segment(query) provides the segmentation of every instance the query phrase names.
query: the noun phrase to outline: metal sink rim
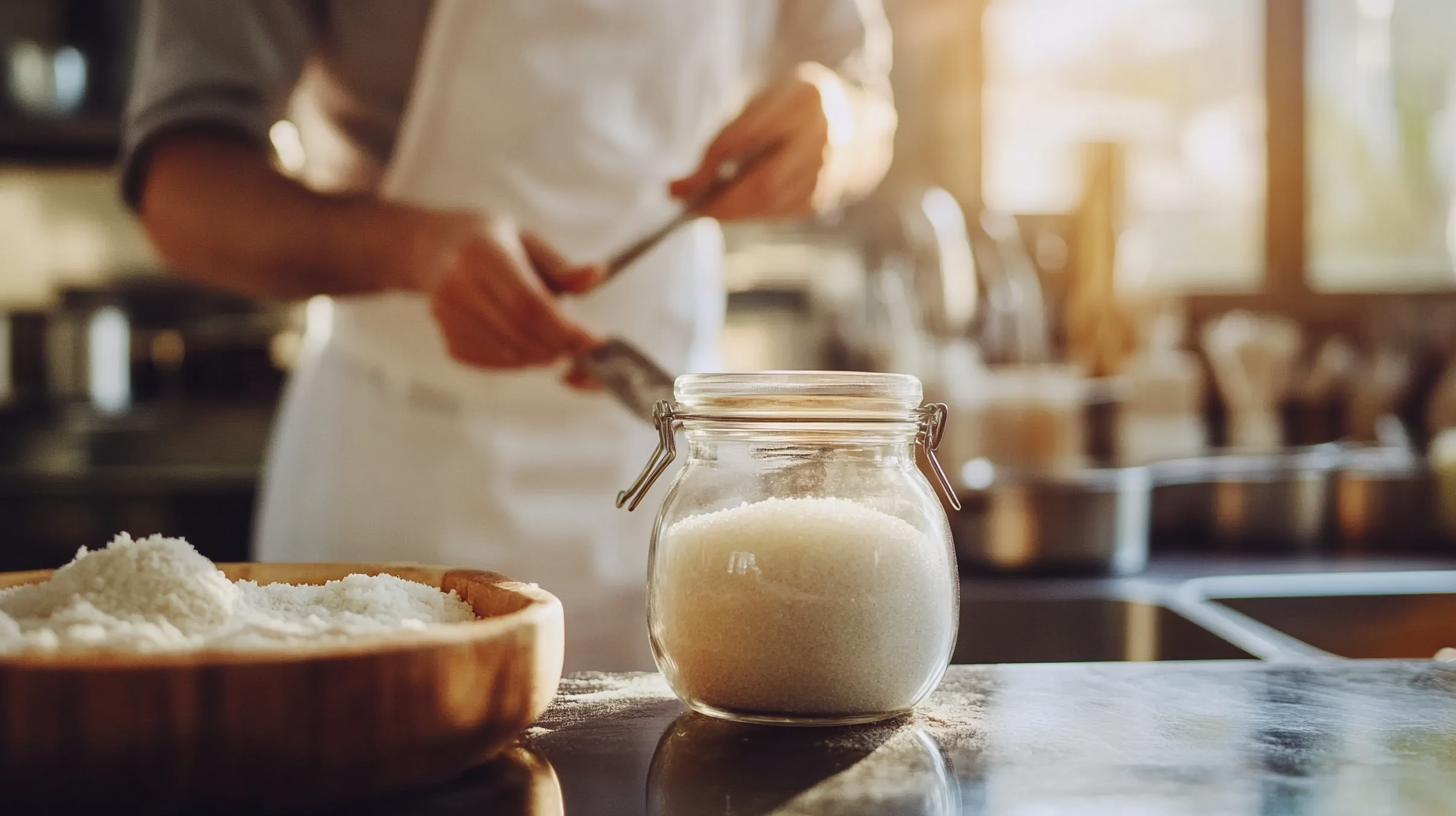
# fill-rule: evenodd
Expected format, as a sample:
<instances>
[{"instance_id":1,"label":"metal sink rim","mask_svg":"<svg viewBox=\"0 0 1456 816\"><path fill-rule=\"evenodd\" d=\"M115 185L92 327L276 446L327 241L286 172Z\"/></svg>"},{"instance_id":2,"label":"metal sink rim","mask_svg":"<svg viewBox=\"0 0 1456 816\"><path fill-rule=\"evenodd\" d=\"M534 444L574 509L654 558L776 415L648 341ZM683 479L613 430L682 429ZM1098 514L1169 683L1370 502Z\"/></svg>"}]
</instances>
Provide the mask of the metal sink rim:
<instances>
[{"instance_id":1,"label":"metal sink rim","mask_svg":"<svg viewBox=\"0 0 1456 816\"><path fill-rule=\"evenodd\" d=\"M1222 637L1247 637L1272 647L1268 661L1345 661L1366 659L1341 656L1317 647L1221 602L1227 600L1266 598L1322 598L1346 596L1384 597L1456 594L1456 570L1405 570L1387 571L1281 573L1210 576L1186 580L1176 588L1177 603L1186 616L1205 627L1219 626L1222 630L1210 629ZM1231 639L1247 651L1259 653Z\"/></svg>"},{"instance_id":2,"label":"metal sink rim","mask_svg":"<svg viewBox=\"0 0 1456 816\"><path fill-rule=\"evenodd\" d=\"M984 600L1057 601L1084 599L1144 603L1162 607L1229 644L1264 662L1298 663L1361 660L1336 654L1319 648L1221 603L1219 599L1301 597L1325 597L1347 595L1393 596L1398 595L1456 594L1456 569L1404 570L1376 570L1352 571L1280 572L1218 575L1162 580L1133 576L1102 581L1039 581L1034 579L974 580L971 591Z\"/></svg>"}]
</instances>

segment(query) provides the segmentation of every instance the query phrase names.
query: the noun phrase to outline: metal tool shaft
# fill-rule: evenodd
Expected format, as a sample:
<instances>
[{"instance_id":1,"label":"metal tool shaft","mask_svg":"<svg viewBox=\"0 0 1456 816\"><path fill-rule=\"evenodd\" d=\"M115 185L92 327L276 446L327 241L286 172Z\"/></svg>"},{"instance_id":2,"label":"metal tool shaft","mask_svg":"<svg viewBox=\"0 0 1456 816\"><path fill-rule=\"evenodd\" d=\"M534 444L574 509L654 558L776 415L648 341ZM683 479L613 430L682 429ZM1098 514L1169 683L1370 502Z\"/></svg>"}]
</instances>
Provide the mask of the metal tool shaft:
<instances>
[{"instance_id":1,"label":"metal tool shaft","mask_svg":"<svg viewBox=\"0 0 1456 816\"><path fill-rule=\"evenodd\" d=\"M606 262L604 280L609 280L644 255L681 226L699 217L703 209L715 201L769 155L774 151L770 148L757 151L739 159L725 160L717 169L714 180L697 194L684 203L683 209L673 218L616 254Z\"/></svg>"}]
</instances>

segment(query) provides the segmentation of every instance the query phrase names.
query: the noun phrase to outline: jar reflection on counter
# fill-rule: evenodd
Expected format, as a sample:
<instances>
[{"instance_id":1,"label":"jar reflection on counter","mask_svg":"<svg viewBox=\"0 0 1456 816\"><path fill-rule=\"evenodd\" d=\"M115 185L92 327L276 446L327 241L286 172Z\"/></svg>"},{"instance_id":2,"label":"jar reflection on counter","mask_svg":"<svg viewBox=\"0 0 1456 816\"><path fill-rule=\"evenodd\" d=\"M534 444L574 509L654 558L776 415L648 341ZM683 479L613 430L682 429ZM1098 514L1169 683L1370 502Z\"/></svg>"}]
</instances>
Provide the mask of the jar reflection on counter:
<instances>
[{"instance_id":1,"label":"jar reflection on counter","mask_svg":"<svg viewBox=\"0 0 1456 816\"><path fill-rule=\"evenodd\" d=\"M919 380L902 375L796 372L746 375L700 375L678 378L675 407L689 444L688 459L663 502L653 540L649 573L649 623L655 658L674 692L695 710L718 717L760 723L837 724L873 721L907 711L932 689L946 667L955 638L958 587L948 525L939 498L917 466L917 441L927 437Z\"/></svg>"},{"instance_id":2,"label":"jar reflection on counter","mask_svg":"<svg viewBox=\"0 0 1456 816\"><path fill-rule=\"evenodd\" d=\"M889 724L836 731L831 739L817 731L786 730L732 723L688 714L677 718L664 732L652 757L647 786L647 813L665 816L680 814L748 814L784 812L885 813L948 816L961 812L960 792L943 751L927 732L913 725Z\"/></svg>"}]
</instances>

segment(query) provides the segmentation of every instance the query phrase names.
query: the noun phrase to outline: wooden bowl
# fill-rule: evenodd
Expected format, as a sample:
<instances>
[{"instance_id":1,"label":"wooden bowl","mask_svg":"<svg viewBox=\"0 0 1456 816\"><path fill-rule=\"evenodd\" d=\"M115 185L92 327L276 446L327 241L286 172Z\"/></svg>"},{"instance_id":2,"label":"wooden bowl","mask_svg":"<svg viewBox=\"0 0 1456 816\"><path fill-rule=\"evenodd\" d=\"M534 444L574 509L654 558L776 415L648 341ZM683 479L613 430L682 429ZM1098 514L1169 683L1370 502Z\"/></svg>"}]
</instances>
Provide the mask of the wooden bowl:
<instances>
[{"instance_id":1,"label":"wooden bowl","mask_svg":"<svg viewBox=\"0 0 1456 816\"><path fill-rule=\"evenodd\" d=\"M343 644L262 652L205 651L176 654L74 652L0 657L0 789L8 801L98 800L162 810L204 804L209 807L331 801L427 785L455 776L500 750L545 709L560 680L564 646L561 602L541 589L484 571L384 564L218 564L230 579L317 585L355 573L392 575L454 591L471 604L480 620ZM51 571L0 574L0 588L47 580Z\"/></svg>"}]
</instances>

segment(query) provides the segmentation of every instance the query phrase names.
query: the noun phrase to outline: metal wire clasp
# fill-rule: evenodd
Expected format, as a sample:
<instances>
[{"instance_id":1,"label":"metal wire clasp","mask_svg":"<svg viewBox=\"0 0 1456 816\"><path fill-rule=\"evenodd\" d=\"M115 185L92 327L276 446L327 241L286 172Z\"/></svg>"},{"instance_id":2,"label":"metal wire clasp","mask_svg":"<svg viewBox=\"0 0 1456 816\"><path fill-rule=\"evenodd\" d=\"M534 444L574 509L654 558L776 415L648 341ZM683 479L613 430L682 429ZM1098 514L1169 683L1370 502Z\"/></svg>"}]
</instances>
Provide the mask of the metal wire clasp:
<instances>
[{"instance_id":1,"label":"metal wire clasp","mask_svg":"<svg viewBox=\"0 0 1456 816\"><path fill-rule=\"evenodd\" d=\"M681 417L675 413L671 404L664 399L654 404L653 419L659 431L658 446L642 471L630 486L618 494L616 504L618 508L626 506L629 511L635 510L655 483L676 457L675 424ZM924 451L944 497L955 510L961 510L961 505L954 489L934 453L942 439L948 408L943 403L931 403L917 410L918 426L915 441ZM823 418L803 417L777 417L770 420L760 417L742 421L805 422L823 422ZM904 421L891 419L867 419L853 421L884 422ZM731 421L719 416L719 421Z\"/></svg>"},{"instance_id":2,"label":"metal wire clasp","mask_svg":"<svg viewBox=\"0 0 1456 816\"><path fill-rule=\"evenodd\" d=\"M616 502L618 509L627 504L629 512L636 509L652 486L676 457L674 427L675 415L671 405L667 400L659 400L654 404L653 419L659 431L659 441L656 449L643 470L629 488L619 492Z\"/></svg>"},{"instance_id":3,"label":"metal wire clasp","mask_svg":"<svg viewBox=\"0 0 1456 816\"><path fill-rule=\"evenodd\" d=\"M934 453L942 440L948 409L944 403L930 403L920 410L921 418L915 441L925 450L927 460L933 471L943 495L953 508L958 511L962 509L957 494Z\"/></svg>"}]
</instances>

